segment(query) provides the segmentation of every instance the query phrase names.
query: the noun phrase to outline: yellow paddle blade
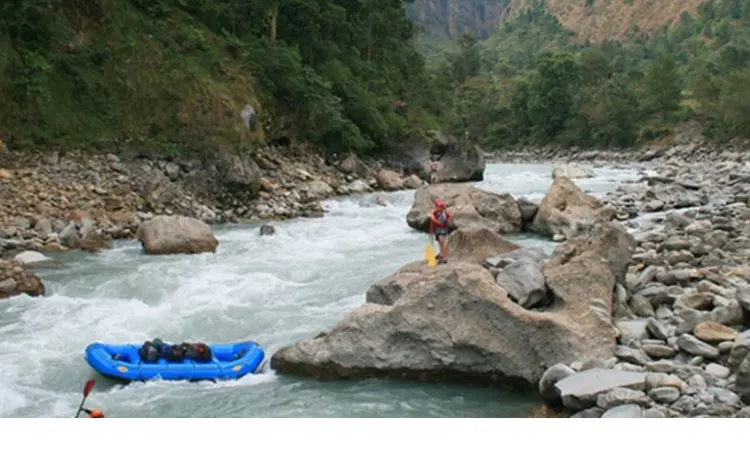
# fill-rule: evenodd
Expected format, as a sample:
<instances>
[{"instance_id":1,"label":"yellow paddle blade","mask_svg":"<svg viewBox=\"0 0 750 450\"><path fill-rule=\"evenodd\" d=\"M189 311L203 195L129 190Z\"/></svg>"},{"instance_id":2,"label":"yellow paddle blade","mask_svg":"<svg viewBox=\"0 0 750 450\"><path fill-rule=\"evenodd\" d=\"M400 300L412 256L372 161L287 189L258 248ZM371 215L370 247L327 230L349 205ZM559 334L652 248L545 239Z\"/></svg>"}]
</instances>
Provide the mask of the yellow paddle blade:
<instances>
[{"instance_id":1,"label":"yellow paddle blade","mask_svg":"<svg viewBox=\"0 0 750 450\"><path fill-rule=\"evenodd\" d=\"M429 267L434 267L437 265L436 258L433 247L431 241L427 246L425 252L425 258Z\"/></svg>"}]
</instances>

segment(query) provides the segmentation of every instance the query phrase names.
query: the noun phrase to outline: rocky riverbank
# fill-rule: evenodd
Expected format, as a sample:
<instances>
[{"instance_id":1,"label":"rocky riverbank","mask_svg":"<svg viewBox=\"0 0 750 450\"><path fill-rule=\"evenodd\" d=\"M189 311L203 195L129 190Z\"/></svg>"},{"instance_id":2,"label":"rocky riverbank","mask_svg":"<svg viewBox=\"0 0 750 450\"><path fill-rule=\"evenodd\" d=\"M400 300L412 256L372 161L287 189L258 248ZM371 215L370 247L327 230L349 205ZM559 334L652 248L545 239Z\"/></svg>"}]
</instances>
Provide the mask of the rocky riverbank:
<instances>
[{"instance_id":1,"label":"rocky riverbank","mask_svg":"<svg viewBox=\"0 0 750 450\"><path fill-rule=\"evenodd\" d=\"M37 155L4 153L0 173L0 254L28 250L51 252L73 249L96 251L107 248L111 239L132 238L141 222L159 214L193 217L210 224L229 222L259 222L300 217L318 217L324 213L320 201L333 196L419 186L424 182L417 176L405 176L383 169L376 160L366 163L351 155L332 165L317 154L302 148L268 148L246 157L230 154L219 156L212 165L196 161L172 161L74 152Z\"/></svg>"},{"instance_id":2,"label":"rocky riverbank","mask_svg":"<svg viewBox=\"0 0 750 450\"><path fill-rule=\"evenodd\" d=\"M431 177L426 171L427 160L440 159L436 179L456 182L481 179L486 165L481 152L451 137L434 132L412 142L392 155L384 155L384 159L362 159L352 154L327 156L302 145L265 148L243 153L221 148L208 159L156 159L128 152L119 155L76 151L58 152L14 152L4 149L0 163L0 257L7 258L25 251L50 253L71 250L95 252L110 248L112 240L134 238L140 226L156 217L171 216L195 219L208 224L232 222L257 223L301 217L321 217L325 212L320 201L336 196L419 188ZM190 252L217 247L208 240L206 245L193 246L188 242L160 244L158 252ZM30 290L11 290L2 297ZM265 225L260 232L267 235L272 227ZM10 275L0 277L10 286Z\"/></svg>"},{"instance_id":3,"label":"rocky riverbank","mask_svg":"<svg viewBox=\"0 0 750 450\"><path fill-rule=\"evenodd\" d=\"M487 160L492 162L513 163L557 163L573 161L595 164L638 164L684 162L710 162L719 160L738 161L749 161L747 154L750 149L750 141L735 140L725 144L719 145L700 139L683 139L667 144L656 144L624 149L584 149L573 147L530 147L507 149L501 149L486 153Z\"/></svg>"},{"instance_id":4,"label":"rocky riverbank","mask_svg":"<svg viewBox=\"0 0 750 450\"><path fill-rule=\"evenodd\" d=\"M229 222L260 222L301 217L320 217L325 213L320 201L335 196L419 188L431 177L426 171L428 160L440 160L432 179L445 182L477 181L482 179L485 166L483 154L468 142L433 131L406 141L382 159L363 160L352 154L327 156L303 145L264 148L242 153L229 149L219 149L207 159L154 159L129 152L120 155L85 152L14 152L4 149L0 165L0 255L26 250L52 252L73 249L97 251L108 247L111 239L132 238L141 222L158 215L178 215L198 219L209 224Z\"/></svg>"},{"instance_id":5,"label":"rocky riverbank","mask_svg":"<svg viewBox=\"0 0 750 450\"><path fill-rule=\"evenodd\" d=\"M552 379L566 378L556 388L561 404L577 413L573 417L711 417L750 417L750 339L750 289L747 263L750 256L750 211L747 192L750 187L750 167L736 159L714 160L712 164L684 163L660 171L658 176L647 178L646 186L631 186L609 196L607 202L619 209L626 208L629 215L639 217L625 222L638 244L627 275L626 293L614 302L614 322L620 334L613 358L600 364L603 370L576 373L568 367L558 366L546 375ZM549 380L542 380L541 387L553 404L555 397Z\"/></svg>"},{"instance_id":6,"label":"rocky riverbank","mask_svg":"<svg viewBox=\"0 0 750 450\"><path fill-rule=\"evenodd\" d=\"M370 287L365 304L344 318L331 330L278 351L271 360L275 370L320 378L406 377L424 380L482 381L489 384L534 386L549 406L565 410L574 417L750 417L750 219L750 166L740 152L724 160L685 162L682 155L668 157L669 165L652 163L640 183L624 185L600 200L586 195L564 176L562 168L538 209L511 196L477 192L462 185L437 185L419 189L407 220L414 229L423 229L424 204L438 194L457 210L449 241L450 263L429 270L422 261L411 263ZM537 249L519 249L499 234L520 229L535 230L562 242L550 256Z\"/></svg>"},{"instance_id":7,"label":"rocky riverbank","mask_svg":"<svg viewBox=\"0 0 750 450\"><path fill-rule=\"evenodd\" d=\"M331 165L316 153L303 148L268 149L244 156L229 153L218 154L212 163L197 161L173 161L80 152L33 154L4 153L0 174L0 257L7 258L24 251L51 253L72 250L95 252L110 248L112 239L135 238L140 224L162 215L194 218L209 224L232 222L261 222L299 217L320 217L325 213L320 201L334 196L420 186L423 182L417 175L405 176L382 168L377 161L365 163L352 154ZM0 282L4 286L0 298L23 293L36 293L37 289L15 281L11 275L21 266L0 270Z\"/></svg>"}]
</instances>

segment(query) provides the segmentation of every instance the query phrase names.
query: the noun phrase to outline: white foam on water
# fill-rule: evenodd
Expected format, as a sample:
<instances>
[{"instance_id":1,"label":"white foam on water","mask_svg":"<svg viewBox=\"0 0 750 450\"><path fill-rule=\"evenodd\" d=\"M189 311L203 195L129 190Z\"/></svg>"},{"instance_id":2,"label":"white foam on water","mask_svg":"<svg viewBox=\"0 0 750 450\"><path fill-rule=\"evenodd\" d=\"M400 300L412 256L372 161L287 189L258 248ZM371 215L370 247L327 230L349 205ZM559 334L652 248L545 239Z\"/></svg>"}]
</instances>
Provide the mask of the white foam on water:
<instances>
[{"instance_id":1,"label":"white foam on water","mask_svg":"<svg viewBox=\"0 0 750 450\"><path fill-rule=\"evenodd\" d=\"M485 180L474 184L478 187L489 191L501 193L508 192L518 197L522 196L536 202L540 201L552 183L551 177L553 168L551 165L525 164L514 164L514 170L508 170L508 165L500 164L490 164L485 172ZM594 169L596 177L577 179L573 181L585 191L589 191L592 195L601 196L613 190L619 183L636 181L648 172L641 170L616 168L608 167L598 167Z\"/></svg>"},{"instance_id":2,"label":"white foam on water","mask_svg":"<svg viewBox=\"0 0 750 450\"><path fill-rule=\"evenodd\" d=\"M136 343L156 337L172 342L192 341L223 342L251 339L261 344L269 357L276 349L329 328L344 315L362 303L368 286L405 263L421 258L425 236L408 228L405 218L415 192L409 191L333 199L324 203L326 217L318 219L302 219L273 224L278 228L274 236L259 237L258 227L228 226L216 229L220 244L216 254L144 256L136 242L120 242L111 250L96 255L80 254L58 255L67 262L63 269L40 271L50 294L42 298L20 296L0 303L0 417L69 417L75 413L84 381L93 375L82 356L89 342ZM288 380L269 371L234 381L190 383L158 381L121 386L99 378L89 403L117 417L303 416L434 415L466 415L451 408L479 408L475 403L465 407L456 392L444 387L400 388L365 383L344 385ZM507 192L539 201L551 182L550 165L490 165L479 187L496 192ZM582 187L602 193L613 189L619 181L638 178L634 171L597 168L597 178L577 181ZM501 415L511 407L501 403L487 408L488 413ZM475 397L482 400L487 394L481 391ZM386 207L378 204L377 199L386 200Z\"/></svg>"}]
</instances>

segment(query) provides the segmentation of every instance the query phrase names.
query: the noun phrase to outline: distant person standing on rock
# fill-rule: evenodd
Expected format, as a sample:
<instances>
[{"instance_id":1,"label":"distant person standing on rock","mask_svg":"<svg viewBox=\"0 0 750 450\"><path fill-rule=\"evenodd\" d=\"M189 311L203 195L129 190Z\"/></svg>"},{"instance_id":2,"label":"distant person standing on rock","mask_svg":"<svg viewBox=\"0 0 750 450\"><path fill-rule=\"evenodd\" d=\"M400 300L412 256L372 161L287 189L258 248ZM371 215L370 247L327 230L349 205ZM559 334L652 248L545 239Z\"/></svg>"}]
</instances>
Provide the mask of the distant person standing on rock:
<instances>
[{"instance_id":1,"label":"distant person standing on rock","mask_svg":"<svg viewBox=\"0 0 750 450\"><path fill-rule=\"evenodd\" d=\"M426 166L427 171L430 175L430 182L431 184L435 184L437 179L437 173L439 169L439 165L437 161L431 160L427 163L427 168Z\"/></svg>"}]
</instances>

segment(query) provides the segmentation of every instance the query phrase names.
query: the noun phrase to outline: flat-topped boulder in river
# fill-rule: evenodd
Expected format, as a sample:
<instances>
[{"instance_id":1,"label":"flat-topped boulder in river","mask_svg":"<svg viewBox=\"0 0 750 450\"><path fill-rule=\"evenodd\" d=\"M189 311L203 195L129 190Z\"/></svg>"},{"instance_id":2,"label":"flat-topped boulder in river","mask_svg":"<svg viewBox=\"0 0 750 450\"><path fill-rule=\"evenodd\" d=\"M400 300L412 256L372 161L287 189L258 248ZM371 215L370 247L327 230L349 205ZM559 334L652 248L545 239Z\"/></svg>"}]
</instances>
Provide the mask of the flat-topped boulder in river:
<instances>
[{"instance_id":1,"label":"flat-topped boulder in river","mask_svg":"<svg viewBox=\"0 0 750 450\"><path fill-rule=\"evenodd\" d=\"M500 235L486 228L460 229L450 234L446 240L446 245L451 261L464 261L479 264L495 255L512 255L517 251L521 249L518 245L507 240ZM392 305L403 295L406 288L413 281L419 282L425 265L424 261L416 261L402 267L390 276L376 282L366 291L366 302L385 305Z\"/></svg>"},{"instance_id":2,"label":"flat-topped boulder in river","mask_svg":"<svg viewBox=\"0 0 750 450\"><path fill-rule=\"evenodd\" d=\"M208 252L215 252L218 245L218 241L207 224L199 220L182 216L170 216L160 215L141 224L137 231L137 238L141 243L145 253L154 255L163 254L192 254Z\"/></svg>"},{"instance_id":3,"label":"flat-topped boulder in river","mask_svg":"<svg viewBox=\"0 0 750 450\"><path fill-rule=\"evenodd\" d=\"M438 198L444 201L454 216L449 224L449 229L476 228L488 228L499 233L510 233L522 231L523 225L523 214L516 199L511 194L497 194L479 189L467 184L437 184L423 187L416 191L413 204L407 215L407 224L414 229L427 232L429 228L429 216L433 207L433 201Z\"/></svg>"},{"instance_id":4,"label":"flat-topped boulder in river","mask_svg":"<svg viewBox=\"0 0 750 450\"><path fill-rule=\"evenodd\" d=\"M592 178L597 174L591 168L575 162L566 163L558 165L553 169L552 178L563 177L571 179Z\"/></svg>"},{"instance_id":5,"label":"flat-topped boulder in river","mask_svg":"<svg viewBox=\"0 0 750 450\"><path fill-rule=\"evenodd\" d=\"M555 253L544 264L544 272L554 296L554 303L545 310L528 310L513 301L488 269L466 257L430 269L423 263L410 263L368 294L367 302L345 317L330 331L280 350L272 358L272 367L279 372L310 376L322 379L358 379L372 377L401 377L425 380L472 379L504 384L536 385L546 368L558 363L612 357L615 347L616 331L611 322L612 294L624 262L630 259L627 237L616 238L623 228L606 223L592 230L592 238L571 241L562 254ZM507 252L518 248L509 244Z\"/></svg>"},{"instance_id":6,"label":"flat-topped boulder in river","mask_svg":"<svg viewBox=\"0 0 750 450\"><path fill-rule=\"evenodd\" d=\"M25 269L46 268L54 268L61 267L63 264L59 261L48 257L36 251L24 251L14 256L14 260L20 263Z\"/></svg>"}]
</instances>

